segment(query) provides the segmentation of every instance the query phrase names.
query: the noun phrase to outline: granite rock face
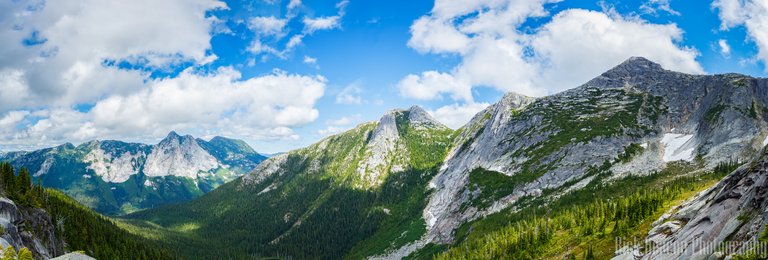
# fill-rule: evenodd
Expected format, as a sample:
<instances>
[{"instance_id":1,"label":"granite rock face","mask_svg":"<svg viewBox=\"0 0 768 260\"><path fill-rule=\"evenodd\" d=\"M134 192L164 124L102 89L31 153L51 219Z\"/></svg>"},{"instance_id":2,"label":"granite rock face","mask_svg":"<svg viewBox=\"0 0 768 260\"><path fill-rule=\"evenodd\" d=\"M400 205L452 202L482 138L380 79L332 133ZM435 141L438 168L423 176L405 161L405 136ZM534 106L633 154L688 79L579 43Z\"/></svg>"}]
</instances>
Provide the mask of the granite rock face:
<instances>
[{"instance_id":1,"label":"granite rock face","mask_svg":"<svg viewBox=\"0 0 768 260\"><path fill-rule=\"evenodd\" d=\"M181 202L195 198L254 169L265 157L257 153L243 141L214 136L209 142L189 135L182 136L172 132L156 145L151 145L108 140L87 142L77 146L70 144L28 152L11 152L0 155L0 161L10 161L16 168L27 167L36 179L40 180L44 186L59 189L88 207L105 214L116 215L167 204Z\"/></svg>"},{"instance_id":2,"label":"granite rock face","mask_svg":"<svg viewBox=\"0 0 768 260\"><path fill-rule=\"evenodd\" d=\"M747 161L761 148L768 135L765 109L768 105L768 81L737 74L711 75L692 75L665 70L659 65L643 58L633 57L581 86L553 95L534 99L510 93L496 104L479 113L463 128L440 171L429 184L433 192L423 215L427 225L427 233L417 244L452 242L454 230L461 224L509 207L520 198L527 196L538 196L545 190L564 188L572 190L591 181L594 173L589 170L608 163L615 179L628 174L646 174L664 168L666 164L678 160L691 161L702 159L709 168L726 161ZM478 195L469 182L469 173L477 167L526 180L513 193L492 202L490 207L477 207L470 202ZM632 144L643 148L628 161L616 160Z\"/></svg>"},{"instance_id":3,"label":"granite rock face","mask_svg":"<svg viewBox=\"0 0 768 260\"><path fill-rule=\"evenodd\" d=\"M720 259L727 254L733 254L737 252L745 253L749 251L763 231L768 220L768 201L765 196L768 191L768 150L765 150L751 162L744 165L732 173L713 187L699 194L693 198L673 208L653 224L654 228L649 233L645 241L649 251L642 255L642 259L709 259L715 258ZM733 245L729 252L719 252L716 247L727 240Z\"/></svg>"},{"instance_id":4,"label":"granite rock face","mask_svg":"<svg viewBox=\"0 0 768 260\"><path fill-rule=\"evenodd\" d=\"M13 246L17 251L23 247L30 249L36 259L46 259L63 254L65 242L60 239L56 234L56 227L50 216L43 209L18 207L14 202L4 197L0 197L0 224L4 231L0 238L0 244L4 247Z\"/></svg>"}]
</instances>

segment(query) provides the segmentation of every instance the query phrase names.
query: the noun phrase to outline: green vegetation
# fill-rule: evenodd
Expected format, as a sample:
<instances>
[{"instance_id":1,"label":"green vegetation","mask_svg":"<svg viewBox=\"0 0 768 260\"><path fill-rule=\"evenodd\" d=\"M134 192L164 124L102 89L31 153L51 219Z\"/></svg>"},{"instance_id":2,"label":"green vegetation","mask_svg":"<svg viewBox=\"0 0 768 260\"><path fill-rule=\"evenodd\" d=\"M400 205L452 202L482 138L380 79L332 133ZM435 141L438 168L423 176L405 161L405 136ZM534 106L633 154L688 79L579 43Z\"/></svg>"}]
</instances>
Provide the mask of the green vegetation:
<instances>
[{"instance_id":1,"label":"green vegetation","mask_svg":"<svg viewBox=\"0 0 768 260\"><path fill-rule=\"evenodd\" d=\"M526 180L519 177L519 175L508 176L501 173L480 168L476 168L469 173L469 187L473 190L479 190L479 194L470 201L470 204L479 208L485 208L490 207L491 203L509 194L511 194L518 185L525 183ZM468 205L462 205L466 207Z\"/></svg>"},{"instance_id":2,"label":"green vegetation","mask_svg":"<svg viewBox=\"0 0 768 260\"><path fill-rule=\"evenodd\" d=\"M17 168L26 168L33 173L42 173L33 178L32 182L40 181L44 187L58 189L79 202L100 213L113 216L126 214L137 210L186 201L196 198L222 184L228 182L253 169L265 157L255 152L244 141L215 137L208 142L201 140L195 140L202 148L228 167L220 167L199 175L196 179L175 176L147 177L143 172L146 156L138 156L151 154L153 146L141 144L116 141L108 141L90 142L77 146L69 144L28 152L12 152L0 156L0 162L4 159L11 160L12 165ZM94 158L88 155L98 148L112 159L100 158L105 163L127 153L137 156L130 160L132 165L137 174L133 174L126 181L117 183L106 181L89 167Z\"/></svg>"},{"instance_id":3,"label":"green vegetation","mask_svg":"<svg viewBox=\"0 0 768 260\"><path fill-rule=\"evenodd\" d=\"M712 107L708 110L707 111L704 116L705 121L711 124L717 122L720 118L721 113L728 107L719 103L717 103L719 104Z\"/></svg>"},{"instance_id":4,"label":"green vegetation","mask_svg":"<svg viewBox=\"0 0 768 260\"><path fill-rule=\"evenodd\" d=\"M611 182L604 182L599 176L585 188L557 197L541 196L528 204L536 206L523 207L520 211L506 210L463 225L456 232L456 242L446 251L434 255L438 259L510 259L561 258L573 256L579 259L593 257L597 259L610 258L613 254L613 242L615 237L643 237L648 231L652 222L669 207L713 184L737 167L737 163L721 163L714 171L694 173L699 166L683 163L672 164L662 172L646 176L631 176ZM420 257L425 260L431 256Z\"/></svg>"},{"instance_id":5,"label":"green vegetation","mask_svg":"<svg viewBox=\"0 0 768 260\"><path fill-rule=\"evenodd\" d=\"M666 113L666 108L663 103L663 98L647 94L615 89L606 90L594 88L586 88L587 93L582 100L575 101L571 98L554 97L550 99L536 101L529 108L519 112L510 124L535 118L541 118L541 123L532 126L520 135L541 141L522 147L511 154L511 158L524 158L518 171L506 179L487 174L470 174L471 184L498 182L505 183L496 185L483 184L478 186L488 186L473 203L478 202L480 206L488 206L489 199L500 198L510 194L516 186L536 180L546 172L556 169L556 163L564 157L564 146L588 142L599 137L626 136L632 138L637 138L653 132L654 126L660 115ZM619 160L627 161L643 150L638 144L631 144L623 153L618 155ZM517 142L519 137L514 137L504 142Z\"/></svg>"},{"instance_id":6,"label":"green vegetation","mask_svg":"<svg viewBox=\"0 0 768 260\"><path fill-rule=\"evenodd\" d=\"M131 234L117 226L113 221L87 208L60 192L50 189L44 189L40 184L32 186L29 171L25 168L21 168L16 175L12 166L8 163L0 163L0 183L2 183L2 193L14 201L21 209L28 208L42 208L51 216L52 224L56 222L56 234L58 238L66 241L67 251L83 250L87 254L98 259L172 259L176 258L169 251L151 243L147 240ZM31 253L23 247L19 252L18 259L25 259ZM46 237L42 230L34 227L30 229L36 237ZM11 253L6 249L6 256Z\"/></svg>"},{"instance_id":7,"label":"green vegetation","mask_svg":"<svg viewBox=\"0 0 768 260\"><path fill-rule=\"evenodd\" d=\"M15 249L11 246L8 246L4 251L2 260L14 260L17 258L17 254Z\"/></svg>"},{"instance_id":8,"label":"green vegetation","mask_svg":"<svg viewBox=\"0 0 768 260\"><path fill-rule=\"evenodd\" d=\"M289 153L278 174L271 175L256 183L246 183L241 179L228 183L198 199L187 203L140 212L126 216L125 224L135 227L134 233L173 249L186 258L229 259L247 259L255 256L303 259L359 259L379 254L417 240L426 232L426 224L421 217L429 193L425 186L437 171L451 145L454 131L443 127L410 124L407 112L397 112L395 119L400 139L396 141L397 154L383 160L389 161L383 174L372 180L359 172L360 161L368 155L367 145L377 124L364 124L347 132L327 138L314 145ZM389 169L394 164L403 164L407 167L399 172Z\"/></svg>"},{"instance_id":9,"label":"green vegetation","mask_svg":"<svg viewBox=\"0 0 768 260\"><path fill-rule=\"evenodd\" d=\"M616 161L616 162L625 163L629 162L636 155L641 153L644 149L641 145L636 143L633 143L626 147L623 153L619 155Z\"/></svg>"},{"instance_id":10,"label":"green vegetation","mask_svg":"<svg viewBox=\"0 0 768 260\"><path fill-rule=\"evenodd\" d=\"M748 113L748 116L753 119L757 119L758 118L757 111L757 106L758 106L754 100L753 100Z\"/></svg>"}]
</instances>

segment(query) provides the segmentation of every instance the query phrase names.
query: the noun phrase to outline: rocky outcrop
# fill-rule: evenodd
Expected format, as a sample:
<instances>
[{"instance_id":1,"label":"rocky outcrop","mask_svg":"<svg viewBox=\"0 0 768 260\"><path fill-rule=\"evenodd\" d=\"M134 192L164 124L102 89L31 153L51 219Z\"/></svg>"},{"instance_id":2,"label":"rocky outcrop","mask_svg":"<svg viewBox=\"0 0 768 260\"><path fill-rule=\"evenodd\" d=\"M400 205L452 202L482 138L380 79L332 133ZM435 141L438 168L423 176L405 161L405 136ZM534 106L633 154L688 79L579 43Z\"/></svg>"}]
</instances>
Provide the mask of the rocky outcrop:
<instances>
[{"instance_id":1,"label":"rocky outcrop","mask_svg":"<svg viewBox=\"0 0 768 260\"><path fill-rule=\"evenodd\" d=\"M47 259L64 253L64 242L57 237L55 230L55 225L50 216L43 209L19 207L12 201L4 197L0 197L0 225L3 231L0 237L0 243L3 247L12 246L17 250L26 247L32 252L36 259Z\"/></svg>"},{"instance_id":2,"label":"rocky outcrop","mask_svg":"<svg viewBox=\"0 0 768 260\"><path fill-rule=\"evenodd\" d=\"M117 150L105 151L102 147L102 142L98 141L94 141L86 144L89 148L90 152L85 155L84 160L88 165L88 169L90 169L98 176L107 182L119 183L127 181L133 175L139 174L141 164L146 158L145 150L147 150L144 145L139 145L138 149L131 149L122 153L114 154Z\"/></svg>"},{"instance_id":3,"label":"rocky outcrop","mask_svg":"<svg viewBox=\"0 0 768 260\"><path fill-rule=\"evenodd\" d=\"M593 180L589 169L608 162L616 178L629 174L642 174L659 170L671 161L703 159L710 168L723 161L746 160L755 154L768 134L765 109L768 102L768 81L737 74L713 75L691 75L665 70L659 65L643 58L634 57L579 87L550 96L535 99L509 93L498 103L479 113L464 127L442 168L430 183L433 193L423 215L429 231L419 244L452 242L454 230L462 223L505 209L524 196L539 196L543 190L555 190L567 185L566 190L572 190ZM478 195L469 185L469 172L478 167L512 176L521 175L536 177L518 186L513 193L493 202L491 207L476 208L469 202ZM615 160L632 144L641 145L642 150L624 162Z\"/></svg>"},{"instance_id":4,"label":"rocky outcrop","mask_svg":"<svg viewBox=\"0 0 768 260\"><path fill-rule=\"evenodd\" d=\"M714 259L720 259L726 255L739 254L746 254L755 245L768 220L768 201L765 196L768 191L768 150L766 150L753 161L742 166L713 187L704 191L680 205L675 207L655 222L644 243L647 253L639 256L643 259ZM728 245L727 249L719 246Z\"/></svg>"},{"instance_id":5,"label":"rocky outcrop","mask_svg":"<svg viewBox=\"0 0 768 260\"><path fill-rule=\"evenodd\" d=\"M83 254L81 253L76 252L72 253L68 253L64 255L50 259L53 260L95 260L95 258Z\"/></svg>"},{"instance_id":6,"label":"rocky outcrop","mask_svg":"<svg viewBox=\"0 0 768 260\"><path fill-rule=\"evenodd\" d=\"M152 152L148 155L144 167L144 173L150 177L158 177L170 175L191 178L196 178L199 172L206 172L221 166L216 159L202 148L192 136L188 135L182 137L174 132L172 132L157 145L152 148Z\"/></svg>"}]
</instances>

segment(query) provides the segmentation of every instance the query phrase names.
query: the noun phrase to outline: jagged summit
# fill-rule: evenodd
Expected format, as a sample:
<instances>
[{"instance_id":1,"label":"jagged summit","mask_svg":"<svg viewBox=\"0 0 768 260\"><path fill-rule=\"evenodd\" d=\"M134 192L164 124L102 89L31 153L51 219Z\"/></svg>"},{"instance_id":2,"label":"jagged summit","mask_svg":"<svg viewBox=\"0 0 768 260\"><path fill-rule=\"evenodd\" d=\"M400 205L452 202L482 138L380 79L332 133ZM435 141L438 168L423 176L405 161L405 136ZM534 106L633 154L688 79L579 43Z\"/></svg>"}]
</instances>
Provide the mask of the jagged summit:
<instances>
[{"instance_id":1,"label":"jagged summit","mask_svg":"<svg viewBox=\"0 0 768 260\"><path fill-rule=\"evenodd\" d=\"M441 123L434 118L426 111L419 106L415 105L406 110L408 113L408 119L410 123L425 126L432 126L444 128L446 126Z\"/></svg>"},{"instance_id":2,"label":"jagged summit","mask_svg":"<svg viewBox=\"0 0 768 260\"><path fill-rule=\"evenodd\" d=\"M620 70L630 72L638 72L659 71L665 71L660 64L654 62L643 57L639 57L635 56L636 57L631 57L615 67L608 71Z\"/></svg>"},{"instance_id":3,"label":"jagged summit","mask_svg":"<svg viewBox=\"0 0 768 260\"><path fill-rule=\"evenodd\" d=\"M184 139L188 139L193 137L190 135L185 135L183 136L174 131L170 131L166 136L164 139L162 139L160 143L167 143L171 141L177 140L181 143Z\"/></svg>"},{"instance_id":4,"label":"jagged summit","mask_svg":"<svg viewBox=\"0 0 768 260\"><path fill-rule=\"evenodd\" d=\"M178 133L172 130L172 131L169 132L165 138L165 139L176 138L181 137Z\"/></svg>"},{"instance_id":5,"label":"jagged summit","mask_svg":"<svg viewBox=\"0 0 768 260\"><path fill-rule=\"evenodd\" d=\"M419 126L427 126L445 128L446 126L441 123L434 118L425 110L421 107L417 105L414 105L407 109L393 109L386 112L379 121L379 126L384 125L384 127L388 127L395 129L396 125L398 122L398 117L403 116L410 123Z\"/></svg>"}]
</instances>

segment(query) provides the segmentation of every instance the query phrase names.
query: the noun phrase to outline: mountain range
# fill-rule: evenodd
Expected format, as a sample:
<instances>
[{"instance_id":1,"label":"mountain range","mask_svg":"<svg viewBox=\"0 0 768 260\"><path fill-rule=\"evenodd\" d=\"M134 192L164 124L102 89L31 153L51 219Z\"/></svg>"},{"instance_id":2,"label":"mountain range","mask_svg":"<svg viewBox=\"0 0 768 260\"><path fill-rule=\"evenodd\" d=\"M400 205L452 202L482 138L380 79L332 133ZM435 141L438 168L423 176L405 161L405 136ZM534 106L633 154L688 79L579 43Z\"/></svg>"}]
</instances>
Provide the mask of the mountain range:
<instances>
[{"instance_id":1,"label":"mountain range","mask_svg":"<svg viewBox=\"0 0 768 260\"><path fill-rule=\"evenodd\" d=\"M739 74L693 75L666 70L660 64L635 56L578 87L556 94L538 98L509 93L456 130L446 127L419 106L388 111L378 121L363 123L348 131L322 139L313 145L264 159L241 143L218 137L208 142L172 133L156 146L95 141L75 147L67 145L35 152L4 155L17 166L27 166L46 186L73 182L61 189L86 205L104 210L89 201L105 201L107 210L132 213L111 219L120 229L109 232L137 238L137 245L152 245L147 253L162 258L207 259L254 259L274 257L288 259L718 259L724 258L757 259L768 257L757 250L755 242L768 242L768 201L764 200L768 183L768 80ZM98 196L121 182L144 188L139 200L131 208ZM101 248L87 248L85 253L107 255L113 243ZM180 201L183 196L187 202L163 205L146 201ZM252 170L239 177L232 169ZM736 245L728 251L717 247L729 243Z\"/></svg>"},{"instance_id":2,"label":"mountain range","mask_svg":"<svg viewBox=\"0 0 768 260\"><path fill-rule=\"evenodd\" d=\"M305 258L392 258L489 259L593 257L627 257L626 251L640 258L646 251L629 249L614 252L614 237L638 238L675 233L662 228L670 216L662 217L662 213L714 185L741 164L755 160L768 142L768 80L738 74L691 75L663 69L659 64L635 56L580 86L554 95L536 98L509 93L458 130L447 129L419 107L388 112L377 122L367 123L304 148L269 158L251 172L193 201L127 215L132 224L145 227L161 227L167 237L179 237L187 242L169 244L190 259L207 255L198 245L211 244L226 251L235 258L247 255ZM755 213L753 227L766 222ZM692 232L713 231L707 225ZM677 218L677 227L687 223Z\"/></svg>"},{"instance_id":3,"label":"mountain range","mask_svg":"<svg viewBox=\"0 0 768 260\"><path fill-rule=\"evenodd\" d=\"M187 135L183 136L171 131L165 138L155 145L107 140L103 141L90 141L77 146L68 143L60 146L28 152L12 152L0 154L0 161L9 161L16 168L26 167L43 186L58 189L85 205L103 214L117 215L153 207L190 200L248 172L266 158L256 152L243 141L219 137L215 137L207 141Z\"/></svg>"}]
</instances>

